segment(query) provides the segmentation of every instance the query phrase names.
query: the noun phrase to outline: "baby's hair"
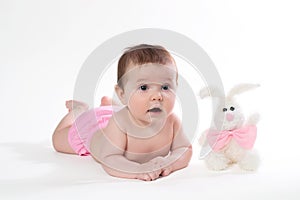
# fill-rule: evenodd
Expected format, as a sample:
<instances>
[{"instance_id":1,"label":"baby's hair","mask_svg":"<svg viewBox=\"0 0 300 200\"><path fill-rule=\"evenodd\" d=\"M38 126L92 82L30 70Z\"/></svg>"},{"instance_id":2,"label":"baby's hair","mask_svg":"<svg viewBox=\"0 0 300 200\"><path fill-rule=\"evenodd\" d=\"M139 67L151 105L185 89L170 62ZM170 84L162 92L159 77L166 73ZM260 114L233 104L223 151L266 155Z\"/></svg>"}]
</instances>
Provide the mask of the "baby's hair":
<instances>
[{"instance_id":1,"label":"baby's hair","mask_svg":"<svg viewBox=\"0 0 300 200\"><path fill-rule=\"evenodd\" d=\"M175 60L174 59L171 55L164 47L157 45L140 44L132 47L126 48L124 53L123 54L120 58L118 64L118 75L117 73L118 82L119 84L119 81L125 73L129 65L141 65L149 63L161 64L162 65L173 64L176 66Z\"/></svg>"}]
</instances>

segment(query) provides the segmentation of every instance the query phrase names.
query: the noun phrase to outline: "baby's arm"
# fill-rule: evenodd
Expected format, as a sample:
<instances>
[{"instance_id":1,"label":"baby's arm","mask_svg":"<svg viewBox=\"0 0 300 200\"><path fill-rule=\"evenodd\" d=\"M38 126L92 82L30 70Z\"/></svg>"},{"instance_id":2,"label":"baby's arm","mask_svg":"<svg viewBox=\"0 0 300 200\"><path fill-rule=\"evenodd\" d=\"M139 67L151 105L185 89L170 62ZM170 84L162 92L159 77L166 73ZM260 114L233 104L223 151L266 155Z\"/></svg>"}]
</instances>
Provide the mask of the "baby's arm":
<instances>
[{"instance_id":1,"label":"baby's arm","mask_svg":"<svg viewBox=\"0 0 300 200\"><path fill-rule=\"evenodd\" d=\"M187 167L192 155L192 146L184 134L182 128L180 120L174 115L174 124L173 126L174 136L170 152L170 156L166 157L164 162L166 166L168 166L163 169L162 175L165 176L169 175L171 172Z\"/></svg>"},{"instance_id":2,"label":"baby's arm","mask_svg":"<svg viewBox=\"0 0 300 200\"><path fill-rule=\"evenodd\" d=\"M147 162L149 163L142 164L128 160L124 155L125 150L127 142L127 138L125 134L116 126L114 120L110 120L110 121L106 128L102 130L95 133L91 141L90 148L91 153L94 159L100 163L101 163L105 171L109 174L116 177L125 178L147 180L154 180L159 177L162 171L161 170L160 163L153 161Z\"/></svg>"}]
</instances>

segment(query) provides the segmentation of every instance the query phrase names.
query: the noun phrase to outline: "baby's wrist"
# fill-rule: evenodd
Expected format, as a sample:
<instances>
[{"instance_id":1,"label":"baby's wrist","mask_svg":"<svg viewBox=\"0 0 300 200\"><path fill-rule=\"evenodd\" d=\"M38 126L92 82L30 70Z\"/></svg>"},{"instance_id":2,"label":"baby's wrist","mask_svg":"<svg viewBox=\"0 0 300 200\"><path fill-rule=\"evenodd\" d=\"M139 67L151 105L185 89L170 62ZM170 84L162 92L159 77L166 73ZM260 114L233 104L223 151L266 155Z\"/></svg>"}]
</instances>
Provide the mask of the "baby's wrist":
<instances>
[{"instance_id":1,"label":"baby's wrist","mask_svg":"<svg viewBox=\"0 0 300 200\"><path fill-rule=\"evenodd\" d=\"M165 166L165 159L166 158L158 156L160 157L155 157L155 158L146 163L141 164L140 166L140 170L142 173L146 173L155 171L161 169Z\"/></svg>"}]
</instances>

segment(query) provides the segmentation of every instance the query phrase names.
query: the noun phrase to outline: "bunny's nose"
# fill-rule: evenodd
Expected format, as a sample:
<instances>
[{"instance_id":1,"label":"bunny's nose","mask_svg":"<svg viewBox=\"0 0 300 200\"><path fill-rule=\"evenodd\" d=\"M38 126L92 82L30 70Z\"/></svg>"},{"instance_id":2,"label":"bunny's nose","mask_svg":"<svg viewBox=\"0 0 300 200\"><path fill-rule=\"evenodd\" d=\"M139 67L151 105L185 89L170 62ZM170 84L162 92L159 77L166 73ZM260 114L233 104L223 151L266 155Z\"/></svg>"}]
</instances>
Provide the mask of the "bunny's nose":
<instances>
[{"instance_id":1,"label":"bunny's nose","mask_svg":"<svg viewBox=\"0 0 300 200\"><path fill-rule=\"evenodd\" d=\"M226 116L227 121L232 121L234 119L234 115L229 113L227 113Z\"/></svg>"}]
</instances>

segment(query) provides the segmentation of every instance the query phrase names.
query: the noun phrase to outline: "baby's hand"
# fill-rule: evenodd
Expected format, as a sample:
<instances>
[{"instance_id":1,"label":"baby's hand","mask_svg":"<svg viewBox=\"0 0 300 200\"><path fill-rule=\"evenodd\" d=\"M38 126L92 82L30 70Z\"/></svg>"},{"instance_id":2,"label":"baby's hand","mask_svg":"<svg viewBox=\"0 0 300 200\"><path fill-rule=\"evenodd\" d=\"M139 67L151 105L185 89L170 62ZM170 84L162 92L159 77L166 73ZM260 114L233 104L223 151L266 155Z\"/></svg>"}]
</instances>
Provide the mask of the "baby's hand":
<instances>
[{"instance_id":1,"label":"baby's hand","mask_svg":"<svg viewBox=\"0 0 300 200\"><path fill-rule=\"evenodd\" d=\"M148 162L152 168L153 170L162 169L163 166L164 168L165 162L165 158L160 156L154 158Z\"/></svg>"},{"instance_id":2,"label":"baby's hand","mask_svg":"<svg viewBox=\"0 0 300 200\"><path fill-rule=\"evenodd\" d=\"M168 176L173 170L171 164L170 166L163 168L162 171L161 175L164 176Z\"/></svg>"},{"instance_id":3,"label":"baby's hand","mask_svg":"<svg viewBox=\"0 0 300 200\"><path fill-rule=\"evenodd\" d=\"M149 181L157 179L161 175L163 171L162 170L163 167L165 162L164 163L165 159L162 157L155 157L155 158L146 163L142 164L141 167L141 173L137 175L137 179L143 180L145 181Z\"/></svg>"},{"instance_id":4,"label":"baby's hand","mask_svg":"<svg viewBox=\"0 0 300 200\"><path fill-rule=\"evenodd\" d=\"M140 180L148 181L152 181L158 179L156 178L160 178L159 177L162 172L162 170L156 170L156 171L145 173L137 174L137 177L136 178Z\"/></svg>"},{"instance_id":5,"label":"baby's hand","mask_svg":"<svg viewBox=\"0 0 300 200\"><path fill-rule=\"evenodd\" d=\"M165 159L162 157L156 157L154 158L146 163L145 163L141 165L141 172L146 172L146 173L155 171L160 170L163 168Z\"/></svg>"},{"instance_id":6,"label":"baby's hand","mask_svg":"<svg viewBox=\"0 0 300 200\"><path fill-rule=\"evenodd\" d=\"M149 161L149 162L153 164L154 169L161 169L161 171L160 175L163 176L167 176L173 171L172 164L168 163L167 162L167 158L161 157L157 157L153 159Z\"/></svg>"}]
</instances>

